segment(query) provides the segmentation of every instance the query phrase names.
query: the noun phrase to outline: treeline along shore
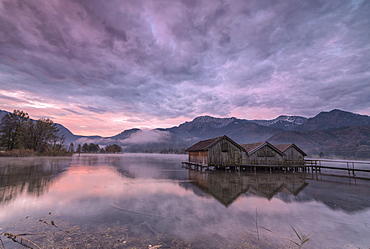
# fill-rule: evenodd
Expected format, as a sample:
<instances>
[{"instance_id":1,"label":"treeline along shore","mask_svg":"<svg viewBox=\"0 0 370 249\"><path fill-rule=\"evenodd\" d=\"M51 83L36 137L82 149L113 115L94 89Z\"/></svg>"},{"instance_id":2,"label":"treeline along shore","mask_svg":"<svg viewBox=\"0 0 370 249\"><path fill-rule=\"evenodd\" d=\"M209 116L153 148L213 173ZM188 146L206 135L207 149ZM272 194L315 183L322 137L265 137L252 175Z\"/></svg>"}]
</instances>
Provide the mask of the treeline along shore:
<instances>
[{"instance_id":1,"label":"treeline along shore","mask_svg":"<svg viewBox=\"0 0 370 249\"><path fill-rule=\"evenodd\" d=\"M2 117L0 125L0 156L8 156L12 157L27 156L69 156L73 154L73 152L69 151L65 148L65 137L59 133L59 130L56 125L51 119L43 118L36 120L30 119L28 113L18 110L14 110L13 113L7 113Z\"/></svg>"},{"instance_id":2,"label":"treeline along shore","mask_svg":"<svg viewBox=\"0 0 370 249\"><path fill-rule=\"evenodd\" d=\"M74 143L67 144L64 134L60 131L58 127L51 119L45 118L34 120L29 117L28 113L18 110L14 110L13 113L7 113L1 118L0 129L0 157L19 157L42 156L70 156L76 153L121 153L123 148L116 144L108 145L104 148L100 148L98 144L91 143L89 144L78 144L75 149Z\"/></svg>"}]
</instances>

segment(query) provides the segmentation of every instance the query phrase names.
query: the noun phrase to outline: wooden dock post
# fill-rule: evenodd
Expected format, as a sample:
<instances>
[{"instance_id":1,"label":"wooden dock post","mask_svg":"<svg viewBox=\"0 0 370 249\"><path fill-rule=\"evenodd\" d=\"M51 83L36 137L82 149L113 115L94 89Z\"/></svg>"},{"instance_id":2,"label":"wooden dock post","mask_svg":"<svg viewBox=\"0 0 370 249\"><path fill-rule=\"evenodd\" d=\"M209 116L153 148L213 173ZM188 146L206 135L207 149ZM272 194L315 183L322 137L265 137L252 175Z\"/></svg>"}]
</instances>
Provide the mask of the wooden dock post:
<instances>
[{"instance_id":1,"label":"wooden dock post","mask_svg":"<svg viewBox=\"0 0 370 249\"><path fill-rule=\"evenodd\" d=\"M355 169L354 162L352 162L353 172L353 176L357 176L355 174Z\"/></svg>"}]
</instances>

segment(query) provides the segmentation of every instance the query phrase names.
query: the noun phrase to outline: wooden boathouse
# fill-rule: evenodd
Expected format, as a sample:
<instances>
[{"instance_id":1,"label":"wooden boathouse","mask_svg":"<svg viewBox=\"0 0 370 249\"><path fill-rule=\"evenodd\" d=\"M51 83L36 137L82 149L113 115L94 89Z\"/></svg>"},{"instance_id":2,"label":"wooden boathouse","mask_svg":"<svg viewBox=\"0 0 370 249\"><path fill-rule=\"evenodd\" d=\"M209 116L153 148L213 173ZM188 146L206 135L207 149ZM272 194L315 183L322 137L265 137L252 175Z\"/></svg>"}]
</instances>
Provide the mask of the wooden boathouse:
<instances>
[{"instance_id":1,"label":"wooden boathouse","mask_svg":"<svg viewBox=\"0 0 370 249\"><path fill-rule=\"evenodd\" d=\"M192 163L205 166L221 166L223 167L233 165L237 165L242 164L242 153L246 151L244 148L225 135L223 136L214 138L200 141L192 146L185 150L189 155L189 163Z\"/></svg>"},{"instance_id":2,"label":"wooden boathouse","mask_svg":"<svg viewBox=\"0 0 370 249\"><path fill-rule=\"evenodd\" d=\"M301 165L305 163L305 156L307 156L307 154L301 150L298 146L293 143L291 144L279 144L274 146L277 148L285 154L284 160L286 164L297 165Z\"/></svg>"},{"instance_id":3,"label":"wooden boathouse","mask_svg":"<svg viewBox=\"0 0 370 249\"><path fill-rule=\"evenodd\" d=\"M274 146L268 142L266 140L266 142L247 144L242 144L241 146L245 149L246 153L246 154L243 159L243 164L269 165L282 165L286 156L284 153Z\"/></svg>"},{"instance_id":4,"label":"wooden boathouse","mask_svg":"<svg viewBox=\"0 0 370 249\"><path fill-rule=\"evenodd\" d=\"M259 143L245 144L238 144L226 135L223 136L200 141L185 150L189 156L188 163L200 166L210 166L223 167L249 165L271 166L284 165L304 165L305 161L304 158L306 155L299 147L294 144L289 144L273 145L267 141Z\"/></svg>"},{"instance_id":5,"label":"wooden boathouse","mask_svg":"<svg viewBox=\"0 0 370 249\"><path fill-rule=\"evenodd\" d=\"M220 137L200 141L192 146L185 150L189 156L188 162L182 162L182 167L192 170L208 170L220 168L239 171L244 170L252 170L255 172L259 169L267 170L271 173L273 169L283 170L285 172L290 171L294 171L314 172L327 175L369 180L370 167L368 162L357 161L331 160L318 159L305 160L306 153L301 150L296 144L283 144L273 145L269 142L265 142L240 145L225 135ZM360 166L355 168L355 164ZM341 164L345 166L336 166ZM342 174L348 173L347 176Z\"/></svg>"}]
</instances>

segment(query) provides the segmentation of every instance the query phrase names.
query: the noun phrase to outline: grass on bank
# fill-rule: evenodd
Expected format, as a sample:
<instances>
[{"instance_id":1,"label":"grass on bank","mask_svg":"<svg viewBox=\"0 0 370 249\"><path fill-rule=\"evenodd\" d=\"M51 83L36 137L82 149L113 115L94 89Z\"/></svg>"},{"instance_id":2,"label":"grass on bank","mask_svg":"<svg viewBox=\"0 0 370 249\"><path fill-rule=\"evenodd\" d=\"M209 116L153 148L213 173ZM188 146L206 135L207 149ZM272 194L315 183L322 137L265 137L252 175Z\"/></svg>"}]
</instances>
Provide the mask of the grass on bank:
<instances>
[{"instance_id":1,"label":"grass on bank","mask_svg":"<svg viewBox=\"0 0 370 249\"><path fill-rule=\"evenodd\" d=\"M37 152L33 150L27 149L13 149L15 150L7 151L0 151L0 157L25 157L44 156L71 156L75 153L64 150L50 150L40 153Z\"/></svg>"}]
</instances>

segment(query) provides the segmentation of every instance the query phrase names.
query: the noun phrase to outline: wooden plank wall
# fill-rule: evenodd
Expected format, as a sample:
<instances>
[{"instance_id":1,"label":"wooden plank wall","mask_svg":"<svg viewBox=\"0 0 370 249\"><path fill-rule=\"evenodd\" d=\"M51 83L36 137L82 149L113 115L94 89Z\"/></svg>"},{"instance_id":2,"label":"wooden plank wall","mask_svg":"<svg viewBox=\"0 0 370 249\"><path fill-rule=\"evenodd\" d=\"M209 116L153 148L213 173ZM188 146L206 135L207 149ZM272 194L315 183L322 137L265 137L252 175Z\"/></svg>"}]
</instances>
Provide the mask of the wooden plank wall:
<instances>
[{"instance_id":1,"label":"wooden plank wall","mask_svg":"<svg viewBox=\"0 0 370 249\"><path fill-rule=\"evenodd\" d=\"M189 152L189 162L202 165L208 165L208 151L200 151L196 152Z\"/></svg>"},{"instance_id":2,"label":"wooden plank wall","mask_svg":"<svg viewBox=\"0 0 370 249\"><path fill-rule=\"evenodd\" d=\"M279 165L283 164L284 159L281 155L274 150L272 149L268 146L264 146L259 150L253 153L247 157L243 163L247 164L274 165Z\"/></svg>"},{"instance_id":3,"label":"wooden plank wall","mask_svg":"<svg viewBox=\"0 0 370 249\"><path fill-rule=\"evenodd\" d=\"M286 156L285 159L288 160L292 160L296 161L300 160L304 160L304 156L298 151L293 147L291 147L284 151L284 152Z\"/></svg>"},{"instance_id":4,"label":"wooden plank wall","mask_svg":"<svg viewBox=\"0 0 370 249\"><path fill-rule=\"evenodd\" d=\"M221 166L228 166L242 163L242 157L240 148L239 148L225 139L222 139L222 140L210 148L208 152L208 165Z\"/></svg>"}]
</instances>

